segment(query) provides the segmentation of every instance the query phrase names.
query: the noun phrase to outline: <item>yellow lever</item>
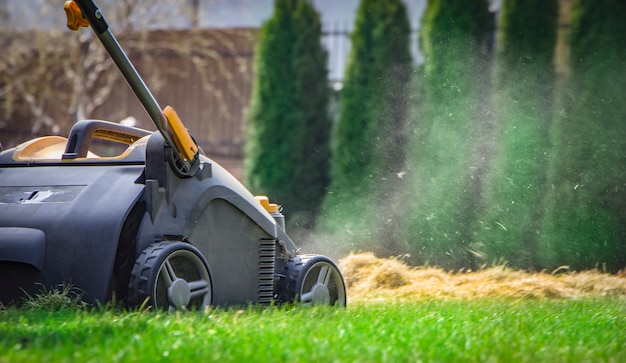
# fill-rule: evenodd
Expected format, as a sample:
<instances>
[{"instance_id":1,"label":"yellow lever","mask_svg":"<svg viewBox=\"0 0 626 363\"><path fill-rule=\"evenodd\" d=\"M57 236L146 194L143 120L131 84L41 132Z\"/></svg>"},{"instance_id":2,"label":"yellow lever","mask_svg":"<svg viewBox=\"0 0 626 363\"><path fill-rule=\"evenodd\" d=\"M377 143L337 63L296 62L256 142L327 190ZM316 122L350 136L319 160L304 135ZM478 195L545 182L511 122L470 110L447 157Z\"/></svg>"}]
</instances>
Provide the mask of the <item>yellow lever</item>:
<instances>
[{"instance_id":1,"label":"yellow lever","mask_svg":"<svg viewBox=\"0 0 626 363\"><path fill-rule=\"evenodd\" d=\"M163 111L169 126L173 134L173 138L175 145L183 159L189 161L193 160L198 152L198 148L179 117L175 111L171 106L166 106Z\"/></svg>"},{"instance_id":2,"label":"yellow lever","mask_svg":"<svg viewBox=\"0 0 626 363\"><path fill-rule=\"evenodd\" d=\"M81 10L77 4L73 0L69 0L65 2L64 7L67 19L67 27L72 30L76 31L81 27L89 27L89 23L87 19L83 15Z\"/></svg>"}]
</instances>

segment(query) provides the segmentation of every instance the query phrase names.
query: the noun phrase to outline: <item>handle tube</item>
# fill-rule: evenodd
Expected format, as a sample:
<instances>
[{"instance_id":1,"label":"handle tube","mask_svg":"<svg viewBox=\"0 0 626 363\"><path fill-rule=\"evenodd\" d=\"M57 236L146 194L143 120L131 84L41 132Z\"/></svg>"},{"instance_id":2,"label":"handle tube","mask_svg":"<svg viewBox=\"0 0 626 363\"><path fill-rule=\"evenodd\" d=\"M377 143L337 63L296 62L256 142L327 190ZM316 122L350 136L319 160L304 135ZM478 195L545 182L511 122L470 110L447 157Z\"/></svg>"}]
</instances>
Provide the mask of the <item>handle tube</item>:
<instances>
[{"instance_id":1,"label":"handle tube","mask_svg":"<svg viewBox=\"0 0 626 363\"><path fill-rule=\"evenodd\" d=\"M101 12L93 0L73 0L78 5L82 12L82 14L88 21L91 26L97 34L101 34L108 30L109 26Z\"/></svg>"},{"instance_id":2,"label":"handle tube","mask_svg":"<svg viewBox=\"0 0 626 363\"><path fill-rule=\"evenodd\" d=\"M173 140L171 136L165 129L166 123L160 106L130 61L114 36L109 29L108 24L102 13L93 0L73 0L79 7L83 15L88 21L97 36L111 57L155 124L157 128L168 142L173 146Z\"/></svg>"},{"instance_id":3,"label":"handle tube","mask_svg":"<svg viewBox=\"0 0 626 363\"><path fill-rule=\"evenodd\" d=\"M102 33L96 34L110 55L120 71L138 98L157 128L163 135L170 145L174 145L172 135L166 131L166 122L160 106L130 61L109 29Z\"/></svg>"},{"instance_id":4,"label":"handle tube","mask_svg":"<svg viewBox=\"0 0 626 363\"><path fill-rule=\"evenodd\" d=\"M93 0L73 0L78 6L99 39L138 98L155 125L166 141L178 154L183 169L191 171L195 170L194 166L197 162L197 147L195 155L191 155L184 150L179 150L179 146L176 142L174 132L169 125L168 120L164 114L160 106L130 61L115 37L111 32L104 16ZM183 130L185 134L187 130Z\"/></svg>"}]
</instances>

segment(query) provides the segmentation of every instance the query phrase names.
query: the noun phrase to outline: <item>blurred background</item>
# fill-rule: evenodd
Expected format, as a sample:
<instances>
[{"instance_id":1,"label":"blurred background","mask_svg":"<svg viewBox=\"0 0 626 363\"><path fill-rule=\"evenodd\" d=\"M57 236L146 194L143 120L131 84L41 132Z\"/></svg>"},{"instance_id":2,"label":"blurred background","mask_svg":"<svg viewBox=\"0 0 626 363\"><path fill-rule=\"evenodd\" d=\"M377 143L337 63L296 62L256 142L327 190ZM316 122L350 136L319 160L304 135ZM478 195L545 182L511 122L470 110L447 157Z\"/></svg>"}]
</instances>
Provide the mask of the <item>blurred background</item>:
<instances>
[{"instance_id":1,"label":"blurred background","mask_svg":"<svg viewBox=\"0 0 626 363\"><path fill-rule=\"evenodd\" d=\"M114 33L160 103L173 105L205 152L228 167L238 178L242 178L243 140L251 94L254 56L260 26L272 16L274 0L129 0L119 1L101 0L96 3L104 11ZM66 135L75 120L90 118L118 121L131 117L136 126L154 130L151 122L124 82L112 66L98 44L92 44L93 36L89 31L72 32L65 27L65 17L60 0L30 0L18 1L0 0L0 28L5 51L0 56L0 140L5 149L36 136L53 134ZM312 4L319 13L322 24L322 42L328 53L328 81L338 91L341 87L350 46L350 33L354 27L359 0L313 0ZM423 61L418 45L417 36L426 0L405 0L412 29L411 49L416 65ZM491 5L493 11L497 10L500 1L494 0Z\"/></svg>"},{"instance_id":2,"label":"blurred background","mask_svg":"<svg viewBox=\"0 0 626 363\"><path fill-rule=\"evenodd\" d=\"M626 3L622 0L499 0L152 0L98 1L120 43L162 106L172 105L207 155L225 166L255 194L265 194L284 207L289 233L305 244L334 257L360 251L372 251L381 256L401 256L414 265L436 265L452 270L469 270L499 263L529 270L597 269L614 273L626 267L626 22ZM61 1L42 0L16 1L0 0L0 140L5 150L38 135L65 135L79 119L103 119L154 130L146 114L90 30L67 31Z\"/></svg>"}]
</instances>

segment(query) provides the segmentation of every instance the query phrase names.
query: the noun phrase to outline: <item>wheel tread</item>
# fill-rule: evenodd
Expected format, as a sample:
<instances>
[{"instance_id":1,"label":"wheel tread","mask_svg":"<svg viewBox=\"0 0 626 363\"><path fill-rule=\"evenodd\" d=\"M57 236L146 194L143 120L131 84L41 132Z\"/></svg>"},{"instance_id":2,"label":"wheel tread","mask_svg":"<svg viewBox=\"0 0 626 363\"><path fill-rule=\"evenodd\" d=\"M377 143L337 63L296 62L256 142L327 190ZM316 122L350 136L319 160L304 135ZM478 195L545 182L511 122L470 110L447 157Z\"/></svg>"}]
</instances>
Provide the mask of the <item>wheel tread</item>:
<instances>
[{"instance_id":1,"label":"wheel tread","mask_svg":"<svg viewBox=\"0 0 626 363\"><path fill-rule=\"evenodd\" d=\"M175 250L181 242L162 241L151 244L142 251L136 261L130 275L127 302L129 306L138 306L144 303L147 297L149 299L148 304L153 304L151 296L153 287L151 282L151 278L154 273L154 270L160 268L160 257L170 249ZM200 252L193 248L195 254L201 256Z\"/></svg>"}]
</instances>

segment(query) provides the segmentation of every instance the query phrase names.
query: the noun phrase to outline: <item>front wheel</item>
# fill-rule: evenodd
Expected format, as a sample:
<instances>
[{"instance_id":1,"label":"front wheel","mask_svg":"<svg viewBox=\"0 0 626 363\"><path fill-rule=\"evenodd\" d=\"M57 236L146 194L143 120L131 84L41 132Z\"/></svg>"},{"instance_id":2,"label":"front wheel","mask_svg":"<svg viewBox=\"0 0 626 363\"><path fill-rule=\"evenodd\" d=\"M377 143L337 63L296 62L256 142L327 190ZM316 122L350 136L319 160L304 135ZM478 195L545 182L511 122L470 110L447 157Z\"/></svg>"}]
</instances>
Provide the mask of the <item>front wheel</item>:
<instances>
[{"instance_id":1,"label":"front wheel","mask_svg":"<svg viewBox=\"0 0 626 363\"><path fill-rule=\"evenodd\" d=\"M212 284L208 264L202 254L192 245L182 242L168 242L152 243L140 254L131 273L129 287L128 301L130 306L137 306L146 302L155 309L167 310L171 312L179 310L203 309L211 304L212 294Z\"/></svg>"},{"instance_id":2,"label":"front wheel","mask_svg":"<svg viewBox=\"0 0 626 363\"><path fill-rule=\"evenodd\" d=\"M285 268L285 272L281 278L277 288L279 302L297 302L304 305L325 305L345 307L346 303L346 290L343 278L336 264L330 259L324 256L316 255L299 255L289 261Z\"/></svg>"}]
</instances>

